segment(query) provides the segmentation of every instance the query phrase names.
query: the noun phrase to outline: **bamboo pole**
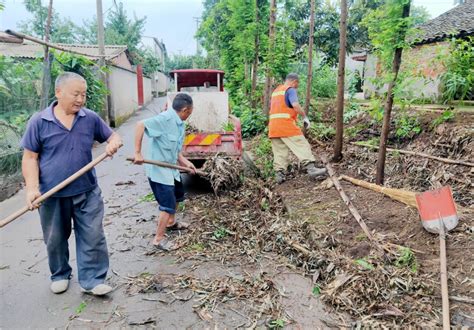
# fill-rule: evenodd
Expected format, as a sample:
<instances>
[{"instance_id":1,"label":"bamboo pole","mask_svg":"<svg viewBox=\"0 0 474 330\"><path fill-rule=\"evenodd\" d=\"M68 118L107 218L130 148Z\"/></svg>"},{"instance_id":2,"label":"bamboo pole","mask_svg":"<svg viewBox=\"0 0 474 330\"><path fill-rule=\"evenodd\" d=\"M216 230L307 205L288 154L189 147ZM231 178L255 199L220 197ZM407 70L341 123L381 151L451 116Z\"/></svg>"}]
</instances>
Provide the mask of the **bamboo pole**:
<instances>
[{"instance_id":1,"label":"bamboo pole","mask_svg":"<svg viewBox=\"0 0 474 330\"><path fill-rule=\"evenodd\" d=\"M402 154L406 154L419 157L431 159L450 164L461 165L465 166L474 167L474 163L458 160L453 160L451 159L434 156L424 153L398 149L388 148L385 150L392 152L397 152ZM380 147L378 146L374 146L369 144L361 143L357 143L351 142L352 145L360 146L370 148L377 149Z\"/></svg>"},{"instance_id":2,"label":"bamboo pole","mask_svg":"<svg viewBox=\"0 0 474 330\"><path fill-rule=\"evenodd\" d=\"M96 55L88 54L72 50L52 43L46 42L40 39L18 32L8 29L4 31L6 32L6 33L22 39L25 39L48 47L51 48L66 52L84 56L91 58L98 58L102 57L106 58L109 56L105 55L101 56L100 55Z\"/></svg>"},{"instance_id":3,"label":"bamboo pole","mask_svg":"<svg viewBox=\"0 0 474 330\"><path fill-rule=\"evenodd\" d=\"M145 163L167 168L180 170L183 171L187 172L192 173L192 169L182 166L168 163L154 160L150 160L144 159L143 162ZM208 176L208 173L198 169L196 169L196 174L198 174L202 176ZM127 157L126 160L133 162L135 158L131 157Z\"/></svg>"}]
</instances>

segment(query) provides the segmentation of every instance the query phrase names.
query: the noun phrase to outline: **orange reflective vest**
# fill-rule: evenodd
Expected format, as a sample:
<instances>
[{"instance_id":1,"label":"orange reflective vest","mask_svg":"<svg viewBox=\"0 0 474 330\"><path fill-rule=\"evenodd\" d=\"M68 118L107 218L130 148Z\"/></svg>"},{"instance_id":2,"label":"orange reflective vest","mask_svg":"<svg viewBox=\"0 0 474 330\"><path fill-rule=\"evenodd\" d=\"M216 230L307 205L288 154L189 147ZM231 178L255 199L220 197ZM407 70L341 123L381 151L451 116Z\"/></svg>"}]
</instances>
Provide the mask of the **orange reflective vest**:
<instances>
[{"instance_id":1,"label":"orange reflective vest","mask_svg":"<svg viewBox=\"0 0 474 330\"><path fill-rule=\"evenodd\" d=\"M297 113L294 109L287 106L285 100L285 93L291 87L284 85L279 85L273 92L271 98L271 105L269 117L269 138L289 137L294 136L298 136L303 134L300 128L296 125Z\"/></svg>"}]
</instances>

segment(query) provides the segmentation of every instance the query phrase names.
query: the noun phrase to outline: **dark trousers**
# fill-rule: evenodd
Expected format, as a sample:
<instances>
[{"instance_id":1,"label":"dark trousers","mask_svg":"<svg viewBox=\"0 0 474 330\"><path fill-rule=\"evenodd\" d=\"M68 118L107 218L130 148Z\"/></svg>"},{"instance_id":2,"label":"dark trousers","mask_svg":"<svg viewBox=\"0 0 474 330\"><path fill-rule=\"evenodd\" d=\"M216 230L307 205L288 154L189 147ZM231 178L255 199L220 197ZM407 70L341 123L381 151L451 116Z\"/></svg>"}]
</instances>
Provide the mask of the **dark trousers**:
<instances>
[{"instance_id":1,"label":"dark trousers","mask_svg":"<svg viewBox=\"0 0 474 330\"><path fill-rule=\"evenodd\" d=\"M92 289L97 285L103 283L106 277L109 265L108 251L102 223L104 212L104 206L100 188L96 186L94 190L71 197L50 197L39 208L44 240L47 248L49 266L51 273L51 281L70 279L72 270L69 264L69 257L68 240L71 234L72 224L74 224L78 278L81 287L88 290Z\"/></svg>"}]
</instances>

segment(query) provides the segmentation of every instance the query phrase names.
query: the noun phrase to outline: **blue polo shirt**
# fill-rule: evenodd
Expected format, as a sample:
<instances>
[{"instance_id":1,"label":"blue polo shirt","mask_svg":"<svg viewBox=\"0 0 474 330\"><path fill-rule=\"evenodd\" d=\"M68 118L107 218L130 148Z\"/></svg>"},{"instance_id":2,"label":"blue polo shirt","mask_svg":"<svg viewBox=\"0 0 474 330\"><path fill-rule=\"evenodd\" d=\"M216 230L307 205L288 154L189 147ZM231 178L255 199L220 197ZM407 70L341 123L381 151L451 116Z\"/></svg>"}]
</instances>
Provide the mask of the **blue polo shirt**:
<instances>
[{"instance_id":1,"label":"blue polo shirt","mask_svg":"<svg viewBox=\"0 0 474 330\"><path fill-rule=\"evenodd\" d=\"M94 141L104 142L114 133L96 113L83 107L76 115L70 130L63 126L54 114L53 109L57 102L56 100L47 108L37 113L29 120L26 131L21 141L21 146L26 149L39 154L39 176L40 192L43 194L82 168L92 160L92 148ZM94 189L97 185L97 181L94 168L55 194L54 197L68 197L80 194Z\"/></svg>"},{"instance_id":2,"label":"blue polo shirt","mask_svg":"<svg viewBox=\"0 0 474 330\"><path fill-rule=\"evenodd\" d=\"M185 132L184 123L179 117L173 108L168 108L168 110L163 112L158 115L148 119L143 122L145 127L145 133L149 139L147 148L145 154L148 159L156 160L173 164L177 163L178 156L182 149ZM181 181L179 170L165 168L154 165L145 164L146 172L151 181L167 185L174 185L174 180Z\"/></svg>"}]
</instances>

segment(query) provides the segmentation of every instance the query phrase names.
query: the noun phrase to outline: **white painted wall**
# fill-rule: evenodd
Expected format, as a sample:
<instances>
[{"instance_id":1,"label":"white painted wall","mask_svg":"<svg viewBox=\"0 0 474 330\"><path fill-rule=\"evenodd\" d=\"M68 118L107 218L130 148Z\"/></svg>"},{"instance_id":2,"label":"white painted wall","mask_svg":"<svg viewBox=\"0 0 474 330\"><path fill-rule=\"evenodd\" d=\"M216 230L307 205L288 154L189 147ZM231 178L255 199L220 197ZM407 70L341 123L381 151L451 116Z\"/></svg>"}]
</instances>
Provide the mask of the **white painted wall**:
<instances>
[{"instance_id":1,"label":"white painted wall","mask_svg":"<svg viewBox=\"0 0 474 330\"><path fill-rule=\"evenodd\" d=\"M120 118L122 119L131 116L138 107L138 103L137 80L136 73L118 67L112 66L109 75L109 86L111 95L111 102L113 117L117 119ZM144 103L151 101L152 97L151 79L144 76Z\"/></svg>"},{"instance_id":2,"label":"white painted wall","mask_svg":"<svg viewBox=\"0 0 474 330\"><path fill-rule=\"evenodd\" d=\"M153 91L155 91L158 93L163 93L167 91L169 86L169 83L170 79L166 75L161 72L155 72L154 75L154 81L152 84Z\"/></svg>"},{"instance_id":3,"label":"white painted wall","mask_svg":"<svg viewBox=\"0 0 474 330\"><path fill-rule=\"evenodd\" d=\"M193 98L193 112L188 121L189 125L199 130L208 132L215 131L222 131L223 125L227 123L229 114L228 92L214 92L210 91L208 92L186 92ZM169 109L177 93L175 92L169 92L167 95L167 102Z\"/></svg>"},{"instance_id":4,"label":"white painted wall","mask_svg":"<svg viewBox=\"0 0 474 330\"><path fill-rule=\"evenodd\" d=\"M152 79L149 78L144 76L143 79L144 98L144 103L146 104L151 101L153 97L152 92L153 91L152 84ZM138 96L137 97L138 99Z\"/></svg>"}]
</instances>

